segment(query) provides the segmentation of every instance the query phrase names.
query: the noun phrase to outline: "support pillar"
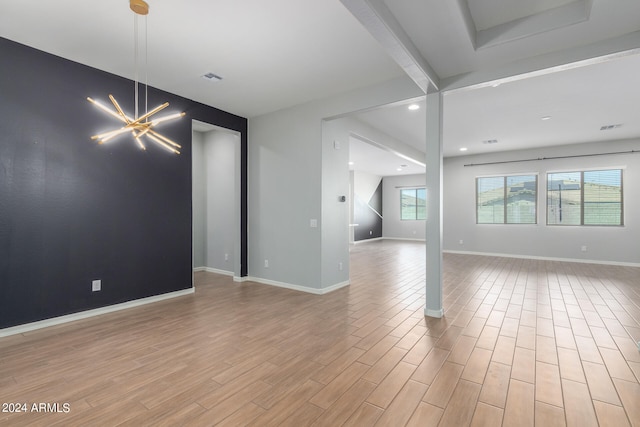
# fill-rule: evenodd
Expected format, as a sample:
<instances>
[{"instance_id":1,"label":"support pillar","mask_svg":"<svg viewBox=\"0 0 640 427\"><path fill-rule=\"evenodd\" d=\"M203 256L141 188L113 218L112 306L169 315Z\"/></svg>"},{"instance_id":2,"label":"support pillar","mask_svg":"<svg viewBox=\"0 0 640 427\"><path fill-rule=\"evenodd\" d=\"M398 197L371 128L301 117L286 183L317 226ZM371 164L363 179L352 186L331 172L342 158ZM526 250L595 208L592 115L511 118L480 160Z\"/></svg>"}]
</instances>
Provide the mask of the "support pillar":
<instances>
[{"instance_id":1,"label":"support pillar","mask_svg":"<svg viewBox=\"0 0 640 427\"><path fill-rule=\"evenodd\" d=\"M426 212L427 216L426 225L426 295L425 316L439 318L444 315L442 299L443 279L442 273L443 267L443 169L442 105L443 101L441 92L426 95L426 136Z\"/></svg>"}]
</instances>

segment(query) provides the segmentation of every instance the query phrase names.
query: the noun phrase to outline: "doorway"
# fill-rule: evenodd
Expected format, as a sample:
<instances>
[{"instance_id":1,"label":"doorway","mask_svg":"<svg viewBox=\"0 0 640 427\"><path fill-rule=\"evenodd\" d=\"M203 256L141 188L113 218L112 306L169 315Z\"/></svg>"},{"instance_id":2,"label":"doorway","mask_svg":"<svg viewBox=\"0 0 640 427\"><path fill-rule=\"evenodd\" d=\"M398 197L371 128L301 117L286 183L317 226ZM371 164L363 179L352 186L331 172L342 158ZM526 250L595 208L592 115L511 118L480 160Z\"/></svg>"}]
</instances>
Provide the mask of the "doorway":
<instances>
[{"instance_id":1,"label":"doorway","mask_svg":"<svg viewBox=\"0 0 640 427\"><path fill-rule=\"evenodd\" d=\"M193 228L192 251L193 271L206 271L231 276L240 281L241 271L241 236L240 211L241 195L240 180L241 137L239 132L195 120L192 120L192 220Z\"/></svg>"}]
</instances>

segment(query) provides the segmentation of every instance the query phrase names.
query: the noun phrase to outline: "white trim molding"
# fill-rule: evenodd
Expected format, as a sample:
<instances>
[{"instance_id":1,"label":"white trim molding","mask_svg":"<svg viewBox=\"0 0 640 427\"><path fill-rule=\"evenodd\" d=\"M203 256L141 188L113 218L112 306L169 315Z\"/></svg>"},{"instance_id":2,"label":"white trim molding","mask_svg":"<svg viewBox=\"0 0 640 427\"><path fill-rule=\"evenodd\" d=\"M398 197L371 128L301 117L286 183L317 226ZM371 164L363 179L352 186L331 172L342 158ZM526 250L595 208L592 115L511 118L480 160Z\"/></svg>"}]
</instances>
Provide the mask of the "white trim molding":
<instances>
[{"instance_id":1,"label":"white trim molding","mask_svg":"<svg viewBox=\"0 0 640 427\"><path fill-rule=\"evenodd\" d=\"M210 267L206 267L202 266L204 267L198 267L193 269L195 273L196 272L204 271L206 272L219 274L227 276L234 276L234 272L225 270L218 269Z\"/></svg>"},{"instance_id":2,"label":"white trim molding","mask_svg":"<svg viewBox=\"0 0 640 427\"><path fill-rule=\"evenodd\" d=\"M384 240L384 237L376 237L374 238L364 239L352 242L354 245L371 242L375 241L379 241Z\"/></svg>"},{"instance_id":3,"label":"white trim molding","mask_svg":"<svg viewBox=\"0 0 640 427\"><path fill-rule=\"evenodd\" d=\"M393 237L383 237L383 240L394 240L401 241L420 242L425 243L427 239L423 238L413 238Z\"/></svg>"},{"instance_id":4,"label":"white trim molding","mask_svg":"<svg viewBox=\"0 0 640 427\"><path fill-rule=\"evenodd\" d=\"M429 317L438 318L442 318L444 315L444 309L434 310L425 308L424 312L425 316Z\"/></svg>"},{"instance_id":5,"label":"white trim molding","mask_svg":"<svg viewBox=\"0 0 640 427\"><path fill-rule=\"evenodd\" d=\"M127 309L174 298L195 293L195 288L192 287L187 289L144 298L94 309L48 319L7 328L0 329L0 338L23 333L84 319Z\"/></svg>"},{"instance_id":6,"label":"white trim molding","mask_svg":"<svg viewBox=\"0 0 640 427\"><path fill-rule=\"evenodd\" d=\"M443 253L460 254L471 255L488 256L520 259L543 260L549 261L568 262L590 264L621 266L634 267L640 267L640 263L620 262L616 261L600 260L577 259L573 258L544 257L538 256L523 255L503 253L496 253L478 252L466 251L444 250Z\"/></svg>"},{"instance_id":7,"label":"white trim molding","mask_svg":"<svg viewBox=\"0 0 640 427\"><path fill-rule=\"evenodd\" d=\"M310 287L292 284L265 279L254 277L246 277L244 281L250 281L262 284L284 288L297 291L319 295L323 295L328 293L350 285L350 281L346 281L339 283L335 284L331 286L319 289Z\"/></svg>"}]
</instances>

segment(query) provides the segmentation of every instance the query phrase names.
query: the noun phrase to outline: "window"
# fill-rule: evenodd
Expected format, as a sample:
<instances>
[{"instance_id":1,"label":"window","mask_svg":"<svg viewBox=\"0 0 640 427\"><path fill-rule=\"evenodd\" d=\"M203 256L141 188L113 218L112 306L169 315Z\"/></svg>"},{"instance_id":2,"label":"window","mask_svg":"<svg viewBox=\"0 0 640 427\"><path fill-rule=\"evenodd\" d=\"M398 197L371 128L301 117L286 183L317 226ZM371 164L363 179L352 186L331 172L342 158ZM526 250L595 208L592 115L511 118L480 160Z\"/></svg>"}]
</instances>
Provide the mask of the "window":
<instances>
[{"instance_id":1,"label":"window","mask_svg":"<svg viewBox=\"0 0 640 427\"><path fill-rule=\"evenodd\" d=\"M401 189L400 196L401 194L401 220L426 220L426 188L414 188L412 189Z\"/></svg>"},{"instance_id":2,"label":"window","mask_svg":"<svg viewBox=\"0 0 640 427\"><path fill-rule=\"evenodd\" d=\"M547 225L623 225L622 169L618 169L608 170L585 171L552 173L547 174Z\"/></svg>"},{"instance_id":3,"label":"window","mask_svg":"<svg viewBox=\"0 0 640 427\"><path fill-rule=\"evenodd\" d=\"M476 179L476 223L481 224L536 224L537 188L537 175L515 175L511 176L481 177Z\"/></svg>"}]
</instances>

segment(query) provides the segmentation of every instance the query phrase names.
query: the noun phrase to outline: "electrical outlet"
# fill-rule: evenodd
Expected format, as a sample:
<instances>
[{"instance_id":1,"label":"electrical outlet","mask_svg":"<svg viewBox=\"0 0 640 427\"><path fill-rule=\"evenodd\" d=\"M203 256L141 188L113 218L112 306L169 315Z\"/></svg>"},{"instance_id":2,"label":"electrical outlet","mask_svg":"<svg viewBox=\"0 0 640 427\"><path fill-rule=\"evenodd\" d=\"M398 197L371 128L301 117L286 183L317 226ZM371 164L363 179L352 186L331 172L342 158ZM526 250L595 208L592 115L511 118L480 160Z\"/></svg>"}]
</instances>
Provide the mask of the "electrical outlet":
<instances>
[{"instance_id":1,"label":"electrical outlet","mask_svg":"<svg viewBox=\"0 0 640 427\"><path fill-rule=\"evenodd\" d=\"M464 243L462 239L460 239L459 242L460 245L463 245Z\"/></svg>"},{"instance_id":2,"label":"electrical outlet","mask_svg":"<svg viewBox=\"0 0 640 427\"><path fill-rule=\"evenodd\" d=\"M587 247L588 246L584 245L582 246L581 247L581 251L583 252L587 252Z\"/></svg>"},{"instance_id":3,"label":"electrical outlet","mask_svg":"<svg viewBox=\"0 0 640 427\"><path fill-rule=\"evenodd\" d=\"M341 262L338 263L339 267L339 270L342 271L343 269L343 263Z\"/></svg>"},{"instance_id":4,"label":"electrical outlet","mask_svg":"<svg viewBox=\"0 0 640 427\"><path fill-rule=\"evenodd\" d=\"M229 261L229 254L227 253L225 253L224 259L225 261Z\"/></svg>"},{"instance_id":5,"label":"electrical outlet","mask_svg":"<svg viewBox=\"0 0 640 427\"><path fill-rule=\"evenodd\" d=\"M102 291L101 290L101 280L93 280L92 283L92 292Z\"/></svg>"},{"instance_id":6,"label":"electrical outlet","mask_svg":"<svg viewBox=\"0 0 640 427\"><path fill-rule=\"evenodd\" d=\"M266 258L264 261L264 266L265 268L269 268L269 262Z\"/></svg>"}]
</instances>

